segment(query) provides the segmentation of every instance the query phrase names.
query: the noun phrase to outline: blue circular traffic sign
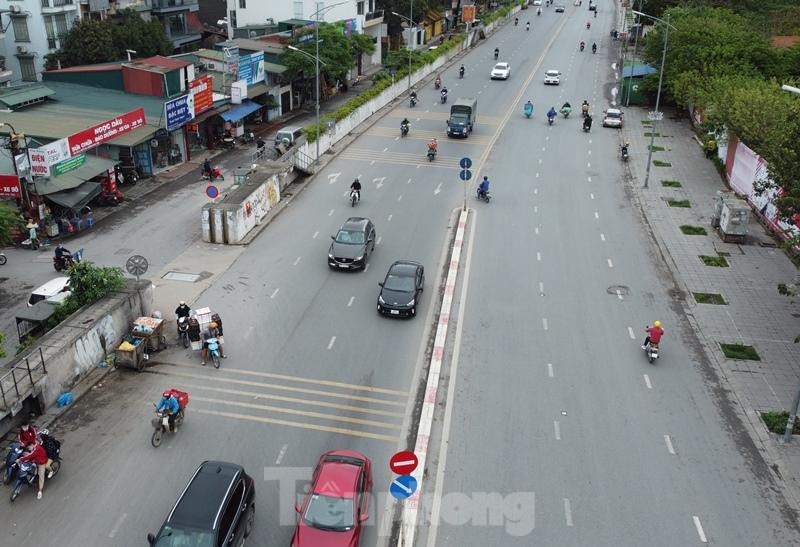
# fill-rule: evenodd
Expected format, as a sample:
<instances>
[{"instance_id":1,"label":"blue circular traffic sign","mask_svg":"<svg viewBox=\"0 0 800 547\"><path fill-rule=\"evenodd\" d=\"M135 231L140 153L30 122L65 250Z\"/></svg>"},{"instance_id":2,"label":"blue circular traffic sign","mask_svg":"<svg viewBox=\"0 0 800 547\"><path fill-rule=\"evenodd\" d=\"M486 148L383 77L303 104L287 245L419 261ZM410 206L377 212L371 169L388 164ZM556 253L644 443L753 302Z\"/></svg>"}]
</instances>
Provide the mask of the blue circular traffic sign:
<instances>
[{"instance_id":1,"label":"blue circular traffic sign","mask_svg":"<svg viewBox=\"0 0 800 547\"><path fill-rule=\"evenodd\" d=\"M464 157L460 160L459 164L462 169L468 169L471 167L472 163L472 159L468 157Z\"/></svg>"},{"instance_id":2,"label":"blue circular traffic sign","mask_svg":"<svg viewBox=\"0 0 800 547\"><path fill-rule=\"evenodd\" d=\"M470 170L466 169L462 169L459 174L459 176L462 181L466 181L470 180L472 176L472 172Z\"/></svg>"},{"instance_id":3,"label":"blue circular traffic sign","mask_svg":"<svg viewBox=\"0 0 800 547\"><path fill-rule=\"evenodd\" d=\"M209 198L214 199L218 197L219 195L219 189L214 185L209 184L207 187L205 192Z\"/></svg>"},{"instance_id":4,"label":"blue circular traffic sign","mask_svg":"<svg viewBox=\"0 0 800 547\"><path fill-rule=\"evenodd\" d=\"M395 478L390 485L390 492L392 496L399 500L402 500L407 498L414 494L417 488L417 481L412 475L403 475Z\"/></svg>"}]
</instances>

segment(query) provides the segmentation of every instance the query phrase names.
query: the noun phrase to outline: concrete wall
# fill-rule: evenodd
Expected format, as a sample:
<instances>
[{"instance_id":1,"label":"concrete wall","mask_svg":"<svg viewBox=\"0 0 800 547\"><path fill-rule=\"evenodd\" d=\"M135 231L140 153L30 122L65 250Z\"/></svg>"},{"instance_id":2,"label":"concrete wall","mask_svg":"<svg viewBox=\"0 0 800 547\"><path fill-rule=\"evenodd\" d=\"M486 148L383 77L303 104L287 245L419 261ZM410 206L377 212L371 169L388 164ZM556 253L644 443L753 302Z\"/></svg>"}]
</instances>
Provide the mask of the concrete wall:
<instances>
[{"instance_id":1,"label":"concrete wall","mask_svg":"<svg viewBox=\"0 0 800 547\"><path fill-rule=\"evenodd\" d=\"M225 211L225 220L227 239L225 243L234 244L241 242L250 230L260 223L269 211L273 207L280 201L279 179L278 175L273 175L270 179L259 185L255 189L244 201Z\"/></svg>"},{"instance_id":2,"label":"concrete wall","mask_svg":"<svg viewBox=\"0 0 800 547\"><path fill-rule=\"evenodd\" d=\"M41 398L46 407L53 405L60 394L71 389L75 383L104 361L107 354L113 352L119 344L123 335L129 333L133 322L137 317L149 315L152 311L153 287L150 281L129 280L125 288L88 307L81 309L37 341L31 349L35 361L40 346L43 351L47 375L41 386Z\"/></svg>"}]
</instances>

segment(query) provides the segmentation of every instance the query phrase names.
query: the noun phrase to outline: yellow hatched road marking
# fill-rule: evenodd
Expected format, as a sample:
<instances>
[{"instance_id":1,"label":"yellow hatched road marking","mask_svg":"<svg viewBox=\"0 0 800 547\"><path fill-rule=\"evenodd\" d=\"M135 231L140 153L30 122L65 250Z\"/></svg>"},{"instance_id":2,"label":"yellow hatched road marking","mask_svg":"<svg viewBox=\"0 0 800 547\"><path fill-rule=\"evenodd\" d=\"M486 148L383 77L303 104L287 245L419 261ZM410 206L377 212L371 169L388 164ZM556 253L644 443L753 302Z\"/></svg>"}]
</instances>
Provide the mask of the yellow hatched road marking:
<instances>
[{"instance_id":1,"label":"yellow hatched road marking","mask_svg":"<svg viewBox=\"0 0 800 547\"><path fill-rule=\"evenodd\" d=\"M308 383L333 387L339 387L344 389L364 391L375 393L379 393L401 397L408 397L409 393L403 391L377 387L352 384L334 381L313 379L275 373L258 371L251 371L226 367L220 370L221 373L230 373L255 376L292 381L300 383ZM195 370L198 368L194 365L187 365L175 363L163 363L170 366L188 368Z\"/></svg>"},{"instance_id":2,"label":"yellow hatched road marking","mask_svg":"<svg viewBox=\"0 0 800 547\"><path fill-rule=\"evenodd\" d=\"M399 437L359 431L335 427L310 424L248 415L228 412L217 411L202 409L193 409L193 411L198 413L251 421L307 429L311 430L322 431L357 437L367 438L392 442L397 442Z\"/></svg>"},{"instance_id":3,"label":"yellow hatched road marking","mask_svg":"<svg viewBox=\"0 0 800 547\"><path fill-rule=\"evenodd\" d=\"M316 418L334 421L338 421L384 429L390 429L401 430L400 425L343 416L339 416L310 411L305 411L258 404L202 397L194 397L192 400L209 403L215 403L223 405L275 412Z\"/></svg>"},{"instance_id":4,"label":"yellow hatched road marking","mask_svg":"<svg viewBox=\"0 0 800 547\"><path fill-rule=\"evenodd\" d=\"M405 414L402 412L393 412L385 410L370 409L365 407L359 407L320 401L315 401L283 396L254 392L204 386L192 384L187 384L186 388L196 389L243 396L252 397L258 399L264 399L315 406L353 412L391 417L403 418Z\"/></svg>"}]
</instances>

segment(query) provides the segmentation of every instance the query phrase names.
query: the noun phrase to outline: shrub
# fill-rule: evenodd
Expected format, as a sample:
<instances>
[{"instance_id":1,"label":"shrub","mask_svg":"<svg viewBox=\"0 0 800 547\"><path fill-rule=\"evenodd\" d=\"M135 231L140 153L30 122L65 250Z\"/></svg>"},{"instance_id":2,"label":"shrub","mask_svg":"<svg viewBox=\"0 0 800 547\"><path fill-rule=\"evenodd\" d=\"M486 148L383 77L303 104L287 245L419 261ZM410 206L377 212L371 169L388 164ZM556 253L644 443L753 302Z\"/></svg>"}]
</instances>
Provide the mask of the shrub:
<instances>
[{"instance_id":1,"label":"shrub","mask_svg":"<svg viewBox=\"0 0 800 547\"><path fill-rule=\"evenodd\" d=\"M659 160L653 160L653 165L659 167L670 167L673 165L669 162L667 162Z\"/></svg>"},{"instance_id":2,"label":"shrub","mask_svg":"<svg viewBox=\"0 0 800 547\"><path fill-rule=\"evenodd\" d=\"M724 305L728 305L724 298L721 294L713 293L706 293L692 292L693 295L697 303L707 304Z\"/></svg>"},{"instance_id":3,"label":"shrub","mask_svg":"<svg viewBox=\"0 0 800 547\"><path fill-rule=\"evenodd\" d=\"M728 344L720 343L721 349L726 358L730 359L745 360L751 360L760 361L760 358L753 346L738 344Z\"/></svg>"},{"instance_id":4,"label":"shrub","mask_svg":"<svg viewBox=\"0 0 800 547\"><path fill-rule=\"evenodd\" d=\"M702 260L705 265L717 267L727 267L729 266L725 257L717 256L710 256L700 255L700 259Z\"/></svg>"},{"instance_id":5,"label":"shrub","mask_svg":"<svg viewBox=\"0 0 800 547\"><path fill-rule=\"evenodd\" d=\"M679 181L673 180L662 180L661 183L663 187L681 187L682 185Z\"/></svg>"},{"instance_id":6,"label":"shrub","mask_svg":"<svg viewBox=\"0 0 800 547\"><path fill-rule=\"evenodd\" d=\"M770 432L780 434L784 434L787 426L789 415L788 411L769 411L767 412L762 412L761 417ZM800 434L800 419L796 419L793 425L792 435Z\"/></svg>"},{"instance_id":7,"label":"shrub","mask_svg":"<svg viewBox=\"0 0 800 547\"><path fill-rule=\"evenodd\" d=\"M684 234L689 235L707 235L707 231L702 227L698 226L686 225L680 225L680 229Z\"/></svg>"},{"instance_id":8,"label":"shrub","mask_svg":"<svg viewBox=\"0 0 800 547\"><path fill-rule=\"evenodd\" d=\"M678 200L671 199L667 200L667 202L670 207L689 208L691 207L689 200Z\"/></svg>"}]
</instances>

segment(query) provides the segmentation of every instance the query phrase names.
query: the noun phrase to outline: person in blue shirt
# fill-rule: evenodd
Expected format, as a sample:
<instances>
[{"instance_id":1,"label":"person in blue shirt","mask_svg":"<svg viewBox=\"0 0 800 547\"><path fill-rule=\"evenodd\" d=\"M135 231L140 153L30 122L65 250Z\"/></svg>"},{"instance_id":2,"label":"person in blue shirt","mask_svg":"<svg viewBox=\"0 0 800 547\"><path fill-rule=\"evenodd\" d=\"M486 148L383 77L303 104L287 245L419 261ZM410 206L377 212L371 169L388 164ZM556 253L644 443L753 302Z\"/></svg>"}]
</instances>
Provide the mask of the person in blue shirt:
<instances>
[{"instance_id":1,"label":"person in blue shirt","mask_svg":"<svg viewBox=\"0 0 800 547\"><path fill-rule=\"evenodd\" d=\"M548 111L547 116L550 119L552 119L556 117L557 115L557 113L554 107L552 106L551 105L551 109Z\"/></svg>"},{"instance_id":2,"label":"person in blue shirt","mask_svg":"<svg viewBox=\"0 0 800 547\"><path fill-rule=\"evenodd\" d=\"M485 196L489 191L489 187L490 183L487 176L484 176L482 181L479 186L478 191L478 195L481 196Z\"/></svg>"},{"instance_id":3,"label":"person in blue shirt","mask_svg":"<svg viewBox=\"0 0 800 547\"><path fill-rule=\"evenodd\" d=\"M156 406L157 411L165 410L168 414L169 425L171 431L176 432L178 427L175 424L175 419L177 414L180 410L180 405L176 397L170 391L165 391L162 395L162 397Z\"/></svg>"}]
</instances>

